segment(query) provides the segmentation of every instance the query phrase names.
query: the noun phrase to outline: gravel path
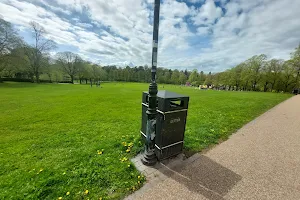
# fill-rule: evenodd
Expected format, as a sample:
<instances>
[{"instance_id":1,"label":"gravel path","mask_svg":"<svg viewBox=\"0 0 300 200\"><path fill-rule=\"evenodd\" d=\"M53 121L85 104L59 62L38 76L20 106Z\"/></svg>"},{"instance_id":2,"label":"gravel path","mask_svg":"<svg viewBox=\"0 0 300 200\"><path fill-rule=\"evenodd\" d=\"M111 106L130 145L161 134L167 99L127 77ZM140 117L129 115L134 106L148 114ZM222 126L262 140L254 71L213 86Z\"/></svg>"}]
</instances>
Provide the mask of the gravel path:
<instances>
[{"instance_id":1,"label":"gravel path","mask_svg":"<svg viewBox=\"0 0 300 200\"><path fill-rule=\"evenodd\" d=\"M246 125L233 135L226 141L215 147L204 154L196 154L188 159L183 160L179 158L172 161L158 164L155 168L154 174L148 175L149 168L143 168L144 172L149 178L149 182L143 188L125 199L181 199L207 199L211 200L220 199L232 199L236 200L245 199L257 199L300 200L300 95L297 95L278 105Z\"/></svg>"}]
</instances>

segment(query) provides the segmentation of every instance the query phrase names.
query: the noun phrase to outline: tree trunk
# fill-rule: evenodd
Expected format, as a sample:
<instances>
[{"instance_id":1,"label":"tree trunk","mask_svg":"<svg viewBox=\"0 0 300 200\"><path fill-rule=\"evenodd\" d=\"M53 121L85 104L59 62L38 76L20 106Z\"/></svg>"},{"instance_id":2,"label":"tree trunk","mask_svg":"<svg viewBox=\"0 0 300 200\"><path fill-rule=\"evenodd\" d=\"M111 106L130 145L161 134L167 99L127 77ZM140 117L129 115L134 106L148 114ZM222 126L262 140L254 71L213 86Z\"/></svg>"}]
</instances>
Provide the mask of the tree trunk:
<instances>
[{"instance_id":1,"label":"tree trunk","mask_svg":"<svg viewBox=\"0 0 300 200\"><path fill-rule=\"evenodd\" d=\"M275 79L272 84L271 82L271 93L273 91L276 81Z\"/></svg>"},{"instance_id":2,"label":"tree trunk","mask_svg":"<svg viewBox=\"0 0 300 200\"><path fill-rule=\"evenodd\" d=\"M72 84L74 84L74 76L72 75L70 75Z\"/></svg>"},{"instance_id":3,"label":"tree trunk","mask_svg":"<svg viewBox=\"0 0 300 200\"><path fill-rule=\"evenodd\" d=\"M35 73L36 81L36 83L39 83L40 81L39 77L39 73Z\"/></svg>"},{"instance_id":4,"label":"tree trunk","mask_svg":"<svg viewBox=\"0 0 300 200\"><path fill-rule=\"evenodd\" d=\"M257 84L255 80L253 83L252 90L255 91L256 91L256 84Z\"/></svg>"},{"instance_id":5,"label":"tree trunk","mask_svg":"<svg viewBox=\"0 0 300 200\"><path fill-rule=\"evenodd\" d=\"M264 87L264 92L268 91L267 90L267 88L268 82L265 82Z\"/></svg>"},{"instance_id":6,"label":"tree trunk","mask_svg":"<svg viewBox=\"0 0 300 200\"><path fill-rule=\"evenodd\" d=\"M289 84L285 84L285 92L287 92L287 87L288 89Z\"/></svg>"},{"instance_id":7,"label":"tree trunk","mask_svg":"<svg viewBox=\"0 0 300 200\"><path fill-rule=\"evenodd\" d=\"M88 79L85 79L86 83L87 85L88 83Z\"/></svg>"}]
</instances>

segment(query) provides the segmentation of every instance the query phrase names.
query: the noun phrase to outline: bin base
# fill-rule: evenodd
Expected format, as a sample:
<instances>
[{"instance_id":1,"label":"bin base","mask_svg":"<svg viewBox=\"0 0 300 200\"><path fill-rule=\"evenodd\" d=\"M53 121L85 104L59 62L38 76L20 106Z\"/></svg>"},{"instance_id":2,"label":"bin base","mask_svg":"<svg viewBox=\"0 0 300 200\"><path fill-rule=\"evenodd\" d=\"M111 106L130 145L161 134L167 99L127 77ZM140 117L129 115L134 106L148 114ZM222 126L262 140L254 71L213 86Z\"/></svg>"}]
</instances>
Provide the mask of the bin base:
<instances>
[{"instance_id":1,"label":"bin base","mask_svg":"<svg viewBox=\"0 0 300 200\"><path fill-rule=\"evenodd\" d=\"M151 166L155 165L157 161L157 158L155 154L154 149L153 150L145 151L141 159L141 161L144 165Z\"/></svg>"}]
</instances>

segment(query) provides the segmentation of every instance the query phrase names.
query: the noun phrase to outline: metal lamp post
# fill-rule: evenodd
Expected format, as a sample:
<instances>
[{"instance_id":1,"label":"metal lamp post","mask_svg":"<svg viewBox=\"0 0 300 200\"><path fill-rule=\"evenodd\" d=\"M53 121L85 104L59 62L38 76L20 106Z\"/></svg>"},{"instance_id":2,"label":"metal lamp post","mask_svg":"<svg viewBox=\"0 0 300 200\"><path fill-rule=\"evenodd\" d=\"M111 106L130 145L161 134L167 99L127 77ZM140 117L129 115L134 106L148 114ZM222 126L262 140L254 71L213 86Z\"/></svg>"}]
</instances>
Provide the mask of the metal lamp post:
<instances>
[{"instance_id":1,"label":"metal lamp post","mask_svg":"<svg viewBox=\"0 0 300 200\"><path fill-rule=\"evenodd\" d=\"M158 38L159 22L160 0L155 0L154 9L154 17L153 32L152 55L152 61L151 78L151 82L149 86L149 95L148 99L149 105L146 113L147 113L148 120L147 118L146 138L145 151L141 160L144 165L153 165L157 162L157 158L155 154L155 142L156 126L157 104L157 94L158 90L157 89L156 78L157 60Z\"/></svg>"}]
</instances>

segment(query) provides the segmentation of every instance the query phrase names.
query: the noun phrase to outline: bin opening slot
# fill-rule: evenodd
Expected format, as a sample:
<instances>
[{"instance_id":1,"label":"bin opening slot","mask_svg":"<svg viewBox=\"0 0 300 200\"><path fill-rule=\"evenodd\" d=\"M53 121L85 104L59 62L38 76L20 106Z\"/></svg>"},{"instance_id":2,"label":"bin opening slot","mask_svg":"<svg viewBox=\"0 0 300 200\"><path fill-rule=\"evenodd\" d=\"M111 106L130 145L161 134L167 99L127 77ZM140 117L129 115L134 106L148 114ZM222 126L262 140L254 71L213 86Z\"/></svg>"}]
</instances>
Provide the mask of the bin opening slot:
<instances>
[{"instance_id":1,"label":"bin opening slot","mask_svg":"<svg viewBox=\"0 0 300 200\"><path fill-rule=\"evenodd\" d=\"M183 101L179 99L172 99L174 100L170 100L170 107L173 108L178 107L182 107L183 105Z\"/></svg>"}]
</instances>

